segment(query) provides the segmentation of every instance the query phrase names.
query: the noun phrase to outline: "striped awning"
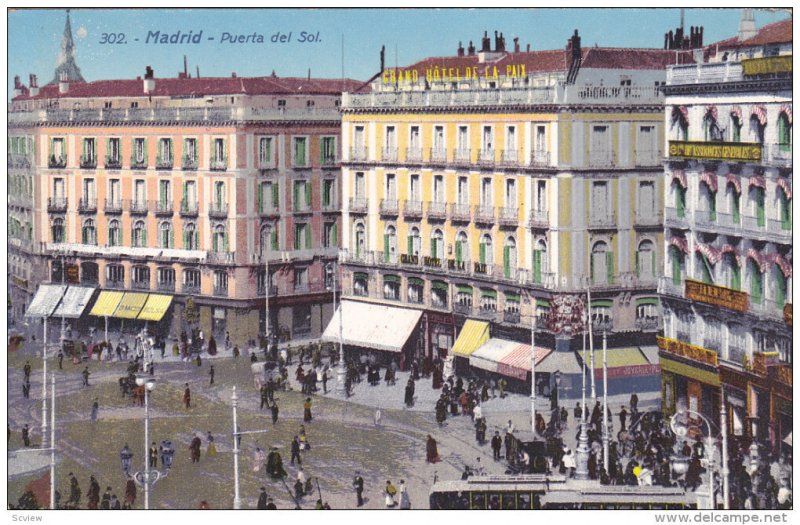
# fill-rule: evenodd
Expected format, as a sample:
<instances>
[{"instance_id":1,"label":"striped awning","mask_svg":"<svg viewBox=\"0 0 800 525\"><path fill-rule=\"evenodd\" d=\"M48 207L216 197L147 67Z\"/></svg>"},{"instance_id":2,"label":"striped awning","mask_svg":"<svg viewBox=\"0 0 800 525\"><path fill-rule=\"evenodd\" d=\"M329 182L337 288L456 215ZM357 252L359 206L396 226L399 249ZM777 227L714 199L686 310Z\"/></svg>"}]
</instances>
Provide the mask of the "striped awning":
<instances>
[{"instance_id":1,"label":"striped awning","mask_svg":"<svg viewBox=\"0 0 800 525\"><path fill-rule=\"evenodd\" d=\"M700 243L698 242L695 246L695 251L700 252L707 259L710 264L715 265L721 258L722 254L721 250L712 245L708 243Z\"/></svg>"},{"instance_id":2,"label":"striped awning","mask_svg":"<svg viewBox=\"0 0 800 525\"><path fill-rule=\"evenodd\" d=\"M778 113L782 113L786 115L789 124L791 125L792 123L792 105L788 103L785 103L781 105L781 107Z\"/></svg>"},{"instance_id":3,"label":"striped awning","mask_svg":"<svg viewBox=\"0 0 800 525\"><path fill-rule=\"evenodd\" d=\"M674 236L669 239L669 244L676 247L684 253L688 253L688 245L687 240L683 237Z\"/></svg>"},{"instance_id":4,"label":"striped awning","mask_svg":"<svg viewBox=\"0 0 800 525\"><path fill-rule=\"evenodd\" d=\"M111 317L114 313L123 297L124 292L116 291L107 291L103 290L99 295L90 313L91 316L107 317Z\"/></svg>"},{"instance_id":5,"label":"striped awning","mask_svg":"<svg viewBox=\"0 0 800 525\"><path fill-rule=\"evenodd\" d=\"M711 104L706 106L706 115L710 116L714 121L717 121L718 117L718 110L716 105Z\"/></svg>"},{"instance_id":6,"label":"striped awning","mask_svg":"<svg viewBox=\"0 0 800 525\"><path fill-rule=\"evenodd\" d=\"M741 182L738 175L733 174L729 172L726 176L726 181L731 184L732 184L734 188L737 193L741 194Z\"/></svg>"},{"instance_id":7,"label":"striped awning","mask_svg":"<svg viewBox=\"0 0 800 525\"><path fill-rule=\"evenodd\" d=\"M481 369L497 373L499 364L503 358L520 345L520 343L496 338L490 338L486 343L472 353L469 358L470 366Z\"/></svg>"},{"instance_id":8,"label":"striped awning","mask_svg":"<svg viewBox=\"0 0 800 525\"><path fill-rule=\"evenodd\" d=\"M757 265L761 272L761 273L765 273L769 267L770 263L770 259L767 255L763 254L754 248L749 248L747 252L746 256L754 261Z\"/></svg>"},{"instance_id":9,"label":"striped awning","mask_svg":"<svg viewBox=\"0 0 800 525\"><path fill-rule=\"evenodd\" d=\"M149 294L143 293L126 292L116 309L113 317L124 319L136 319L145 303Z\"/></svg>"},{"instance_id":10,"label":"striped awning","mask_svg":"<svg viewBox=\"0 0 800 525\"><path fill-rule=\"evenodd\" d=\"M67 285L42 284L39 287L25 314L26 317L34 317L43 318L50 317L53 313L58 305L67 289Z\"/></svg>"},{"instance_id":11,"label":"striped awning","mask_svg":"<svg viewBox=\"0 0 800 525\"><path fill-rule=\"evenodd\" d=\"M485 322L468 319L465 323L454 344L452 350L452 354L461 356L469 357L472 353L489 340L489 324Z\"/></svg>"},{"instance_id":12,"label":"striped awning","mask_svg":"<svg viewBox=\"0 0 800 525\"><path fill-rule=\"evenodd\" d=\"M73 318L74 319L82 316L90 301L96 289L95 287L69 286L61 302L53 315L56 317Z\"/></svg>"},{"instance_id":13,"label":"striped awning","mask_svg":"<svg viewBox=\"0 0 800 525\"><path fill-rule=\"evenodd\" d=\"M718 191L717 177L715 172L705 171L700 176L700 181L706 184L711 191L715 193Z\"/></svg>"},{"instance_id":14,"label":"striped awning","mask_svg":"<svg viewBox=\"0 0 800 525\"><path fill-rule=\"evenodd\" d=\"M792 278L792 265L791 261L787 260L784 256L778 253L775 253L770 257L773 262L777 265L786 278Z\"/></svg>"},{"instance_id":15,"label":"striped awning","mask_svg":"<svg viewBox=\"0 0 800 525\"><path fill-rule=\"evenodd\" d=\"M171 295L150 294L147 301L136 319L148 321L160 321L163 317L170 306L173 298Z\"/></svg>"},{"instance_id":16,"label":"striped awning","mask_svg":"<svg viewBox=\"0 0 800 525\"><path fill-rule=\"evenodd\" d=\"M679 169L675 169L677 170L673 170L672 175L673 180L677 180L681 186L685 189L688 187L688 183L686 175L684 171Z\"/></svg>"},{"instance_id":17,"label":"striped awning","mask_svg":"<svg viewBox=\"0 0 800 525\"><path fill-rule=\"evenodd\" d=\"M726 243L722 246L721 250L720 250L722 254L730 253L734 256L737 266L741 267L742 265L741 255L740 254L736 247Z\"/></svg>"},{"instance_id":18,"label":"striped awning","mask_svg":"<svg viewBox=\"0 0 800 525\"><path fill-rule=\"evenodd\" d=\"M527 375L531 370L531 345L517 344L515 348L509 353L504 356L498 366L497 370L499 374L522 380L527 380ZM537 367L551 354L552 350L547 348L540 347L536 347L535 358Z\"/></svg>"},{"instance_id":19,"label":"striped awning","mask_svg":"<svg viewBox=\"0 0 800 525\"><path fill-rule=\"evenodd\" d=\"M792 193L791 182L787 178L783 177L777 177L776 182L777 186L781 188L784 192L787 198L788 199L792 199Z\"/></svg>"},{"instance_id":20,"label":"striped awning","mask_svg":"<svg viewBox=\"0 0 800 525\"><path fill-rule=\"evenodd\" d=\"M758 175L754 175L749 178L749 185L759 187L763 189L766 189L766 181L764 176Z\"/></svg>"},{"instance_id":21,"label":"striped awning","mask_svg":"<svg viewBox=\"0 0 800 525\"><path fill-rule=\"evenodd\" d=\"M765 126L767 122L766 109L764 105L759 104L752 106L751 115L755 115L761 126Z\"/></svg>"},{"instance_id":22,"label":"striped awning","mask_svg":"<svg viewBox=\"0 0 800 525\"><path fill-rule=\"evenodd\" d=\"M735 105L731 107L730 113L735 117L741 122L742 118L742 111L741 106L737 105Z\"/></svg>"}]
</instances>

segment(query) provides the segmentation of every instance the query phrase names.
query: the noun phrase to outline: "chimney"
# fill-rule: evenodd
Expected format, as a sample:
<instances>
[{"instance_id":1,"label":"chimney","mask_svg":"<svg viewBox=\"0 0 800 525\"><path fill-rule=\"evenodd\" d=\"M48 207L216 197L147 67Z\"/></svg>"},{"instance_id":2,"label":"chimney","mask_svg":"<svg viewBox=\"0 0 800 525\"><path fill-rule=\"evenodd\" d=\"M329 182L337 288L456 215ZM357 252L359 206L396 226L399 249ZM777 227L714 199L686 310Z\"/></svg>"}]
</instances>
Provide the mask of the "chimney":
<instances>
[{"instance_id":1,"label":"chimney","mask_svg":"<svg viewBox=\"0 0 800 525\"><path fill-rule=\"evenodd\" d=\"M487 52L491 51L491 42L489 37L488 36L488 31L485 31L484 36L482 39L482 44L481 51L483 52Z\"/></svg>"},{"instance_id":2,"label":"chimney","mask_svg":"<svg viewBox=\"0 0 800 525\"><path fill-rule=\"evenodd\" d=\"M62 94L67 93L69 89L69 85L67 72L62 72L60 76L59 85L58 83L59 89L59 93Z\"/></svg>"},{"instance_id":3,"label":"chimney","mask_svg":"<svg viewBox=\"0 0 800 525\"><path fill-rule=\"evenodd\" d=\"M143 84L144 93L150 93L155 90L155 85L154 72L151 66L146 66L146 69Z\"/></svg>"},{"instance_id":4,"label":"chimney","mask_svg":"<svg viewBox=\"0 0 800 525\"><path fill-rule=\"evenodd\" d=\"M18 75L14 77L14 90L13 92L15 97L20 96L22 93L22 87L23 87L19 76Z\"/></svg>"},{"instance_id":5,"label":"chimney","mask_svg":"<svg viewBox=\"0 0 800 525\"><path fill-rule=\"evenodd\" d=\"M494 33L495 47L495 51L501 51L501 43L500 38L498 35L498 31L495 31Z\"/></svg>"},{"instance_id":6,"label":"chimney","mask_svg":"<svg viewBox=\"0 0 800 525\"><path fill-rule=\"evenodd\" d=\"M187 56L185 55L183 56L184 66L184 77L182 78L187 78L188 76L188 69Z\"/></svg>"},{"instance_id":7,"label":"chimney","mask_svg":"<svg viewBox=\"0 0 800 525\"><path fill-rule=\"evenodd\" d=\"M470 39L469 44L467 51L468 56L474 56L476 52L476 49L472 41Z\"/></svg>"},{"instance_id":8,"label":"chimney","mask_svg":"<svg viewBox=\"0 0 800 525\"><path fill-rule=\"evenodd\" d=\"M199 66L200 65L196 66L196 78L198 78L199 80L200 76L199 70Z\"/></svg>"},{"instance_id":9,"label":"chimney","mask_svg":"<svg viewBox=\"0 0 800 525\"><path fill-rule=\"evenodd\" d=\"M464 48L461 41L459 41L459 44L457 50L457 56L462 57L464 56L465 52Z\"/></svg>"},{"instance_id":10,"label":"chimney","mask_svg":"<svg viewBox=\"0 0 800 525\"><path fill-rule=\"evenodd\" d=\"M232 72L231 74L231 78L237 78L237 76L236 72Z\"/></svg>"},{"instance_id":11,"label":"chimney","mask_svg":"<svg viewBox=\"0 0 800 525\"><path fill-rule=\"evenodd\" d=\"M30 89L29 94L32 98L33 97L37 96L39 92L37 77L35 74L31 74L30 73L29 78Z\"/></svg>"},{"instance_id":12,"label":"chimney","mask_svg":"<svg viewBox=\"0 0 800 525\"><path fill-rule=\"evenodd\" d=\"M527 44L526 47L526 52L530 52L530 44Z\"/></svg>"},{"instance_id":13,"label":"chimney","mask_svg":"<svg viewBox=\"0 0 800 525\"><path fill-rule=\"evenodd\" d=\"M703 47L703 37L704 27L702 26L699 27L698 42L698 47Z\"/></svg>"},{"instance_id":14,"label":"chimney","mask_svg":"<svg viewBox=\"0 0 800 525\"><path fill-rule=\"evenodd\" d=\"M311 79L311 68L308 68L308 74L307 78L309 82Z\"/></svg>"},{"instance_id":15,"label":"chimney","mask_svg":"<svg viewBox=\"0 0 800 525\"><path fill-rule=\"evenodd\" d=\"M514 45L514 53L519 53L520 51L519 39L518 37L514 37L513 39Z\"/></svg>"},{"instance_id":16,"label":"chimney","mask_svg":"<svg viewBox=\"0 0 800 525\"><path fill-rule=\"evenodd\" d=\"M505 52L505 39L502 32L501 31L498 44L496 47L496 51L503 52Z\"/></svg>"}]
</instances>

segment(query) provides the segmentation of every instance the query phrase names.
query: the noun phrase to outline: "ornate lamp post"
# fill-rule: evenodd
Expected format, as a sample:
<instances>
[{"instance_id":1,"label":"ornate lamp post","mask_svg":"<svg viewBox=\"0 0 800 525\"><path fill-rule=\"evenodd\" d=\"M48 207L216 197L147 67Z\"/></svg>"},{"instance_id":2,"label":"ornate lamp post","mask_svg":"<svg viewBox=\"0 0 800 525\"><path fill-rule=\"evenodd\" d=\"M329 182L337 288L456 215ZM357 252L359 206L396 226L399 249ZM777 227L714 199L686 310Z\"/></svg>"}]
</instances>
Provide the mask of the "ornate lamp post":
<instances>
[{"instance_id":1,"label":"ornate lamp post","mask_svg":"<svg viewBox=\"0 0 800 525\"><path fill-rule=\"evenodd\" d=\"M339 358L337 368L337 379L336 390L341 395L345 395L346 391L345 387L346 375L345 361L343 345L343 304L341 300L341 293L340 291L339 322ZM331 284L333 295L334 312L336 307L337 279L337 266L335 262L331 262L326 265L326 271L331 278Z\"/></svg>"}]
</instances>

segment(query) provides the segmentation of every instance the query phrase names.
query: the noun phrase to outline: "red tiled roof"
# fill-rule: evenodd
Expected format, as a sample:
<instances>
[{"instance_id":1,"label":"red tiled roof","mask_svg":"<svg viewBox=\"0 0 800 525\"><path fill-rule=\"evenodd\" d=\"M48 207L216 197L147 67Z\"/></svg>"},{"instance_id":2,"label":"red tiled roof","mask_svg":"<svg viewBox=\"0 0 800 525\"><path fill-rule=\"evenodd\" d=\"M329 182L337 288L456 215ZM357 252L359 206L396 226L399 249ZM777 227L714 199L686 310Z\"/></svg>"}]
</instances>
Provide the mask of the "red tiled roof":
<instances>
[{"instance_id":1,"label":"red tiled roof","mask_svg":"<svg viewBox=\"0 0 800 525\"><path fill-rule=\"evenodd\" d=\"M674 50L632 48L589 48L583 56L582 68L611 69L665 70L668 65L676 64L676 54ZM682 55L680 63L692 62L690 52L678 52Z\"/></svg>"},{"instance_id":2,"label":"red tiled roof","mask_svg":"<svg viewBox=\"0 0 800 525\"><path fill-rule=\"evenodd\" d=\"M723 49L728 48L747 47L792 42L793 38L792 29L792 19L787 19L766 25L759 29L756 35L748 39L742 41L737 37L732 37L712 44L708 47Z\"/></svg>"},{"instance_id":3,"label":"red tiled roof","mask_svg":"<svg viewBox=\"0 0 800 525\"><path fill-rule=\"evenodd\" d=\"M205 78L155 78L155 89L149 94L154 97L169 96L197 96L243 94L248 95L260 95L279 94L283 95L298 94L316 95L325 94L331 95L354 90L363 83L350 79L312 79L292 77L207 77ZM68 92L60 95L57 84L43 86L36 97L29 97L29 89L23 88L23 94L11 100L59 98L122 97L144 97L143 79L121 79L119 80L103 80L83 83L77 82L70 83Z\"/></svg>"}]
</instances>

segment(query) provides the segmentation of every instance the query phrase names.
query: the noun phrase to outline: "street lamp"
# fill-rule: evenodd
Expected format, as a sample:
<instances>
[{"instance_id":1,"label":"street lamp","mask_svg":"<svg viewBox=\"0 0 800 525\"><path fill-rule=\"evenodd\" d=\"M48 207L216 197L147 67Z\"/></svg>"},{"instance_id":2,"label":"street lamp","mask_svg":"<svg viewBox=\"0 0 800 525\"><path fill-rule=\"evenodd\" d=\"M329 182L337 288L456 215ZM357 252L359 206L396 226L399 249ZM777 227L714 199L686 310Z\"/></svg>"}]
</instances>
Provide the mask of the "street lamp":
<instances>
[{"instance_id":1,"label":"street lamp","mask_svg":"<svg viewBox=\"0 0 800 525\"><path fill-rule=\"evenodd\" d=\"M670 427L673 432L679 439L685 437L688 432L688 423L684 421L679 421L680 416L688 418L689 415L699 418L706 426L708 430L708 434L705 438L704 443L704 451L706 458L703 460L706 464L709 481L708 489L709 505L711 509L715 509L714 480L714 468L715 464L714 457L715 452L714 439L712 435L712 428L710 422L701 414L692 410L679 408L670 420ZM673 471L678 475L685 474L688 470L689 458L681 454L672 459L671 463ZM726 475L727 465L722 464L723 475ZM729 505L726 500L724 504L727 509Z\"/></svg>"},{"instance_id":2,"label":"street lamp","mask_svg":"<svg viewBox=\"0 0 800 525\"><path fill-rule=\"evenodd\" d=\"M345 382L346 380L346 373L343 343L343 305L340 292L339 319L339 360L337 368L337 381L336 390L341 395L346 394ZM331 262L326 265L326 272L331 278L331 284L333 295L333 300L334 312L336 307L337 277L337 267L335 262Z\"/></svg>"},{"instance_id":3,"label":"street lamp","mask_svg":"<svg viewBox=\"0 0 800 525\"><path fill-rule=\"evenodd\" d=\"M128 476L130 471L133 454L130 449L126 443L120 453L120 457L121 461L122 469L125 475Z\"/></svg>"},{"instance_id":4,"label":"street lamp","mask_svg":"<svg viewBox=\"0 0 800 525\"><path fill-rule=\"evenodd\" d=\"M151 376L137 376L135 381L138 387L144 387L145 423L144 450L144 472L137 472L133 474L133 478L137 485L144 488L144 506L145 510L149 510L149 497L150 487L160 479L168 474L169 469L163 472L150 468L149 455L149 392L155 388L155 379ZM131 453L128 450L129 458L128 456L126 475L129 475ZM126 465L123 454L127 448L127 444L121 454L124 470ZM171 456L169 460L171 466Z\"/></svg>"}]
</instances>

